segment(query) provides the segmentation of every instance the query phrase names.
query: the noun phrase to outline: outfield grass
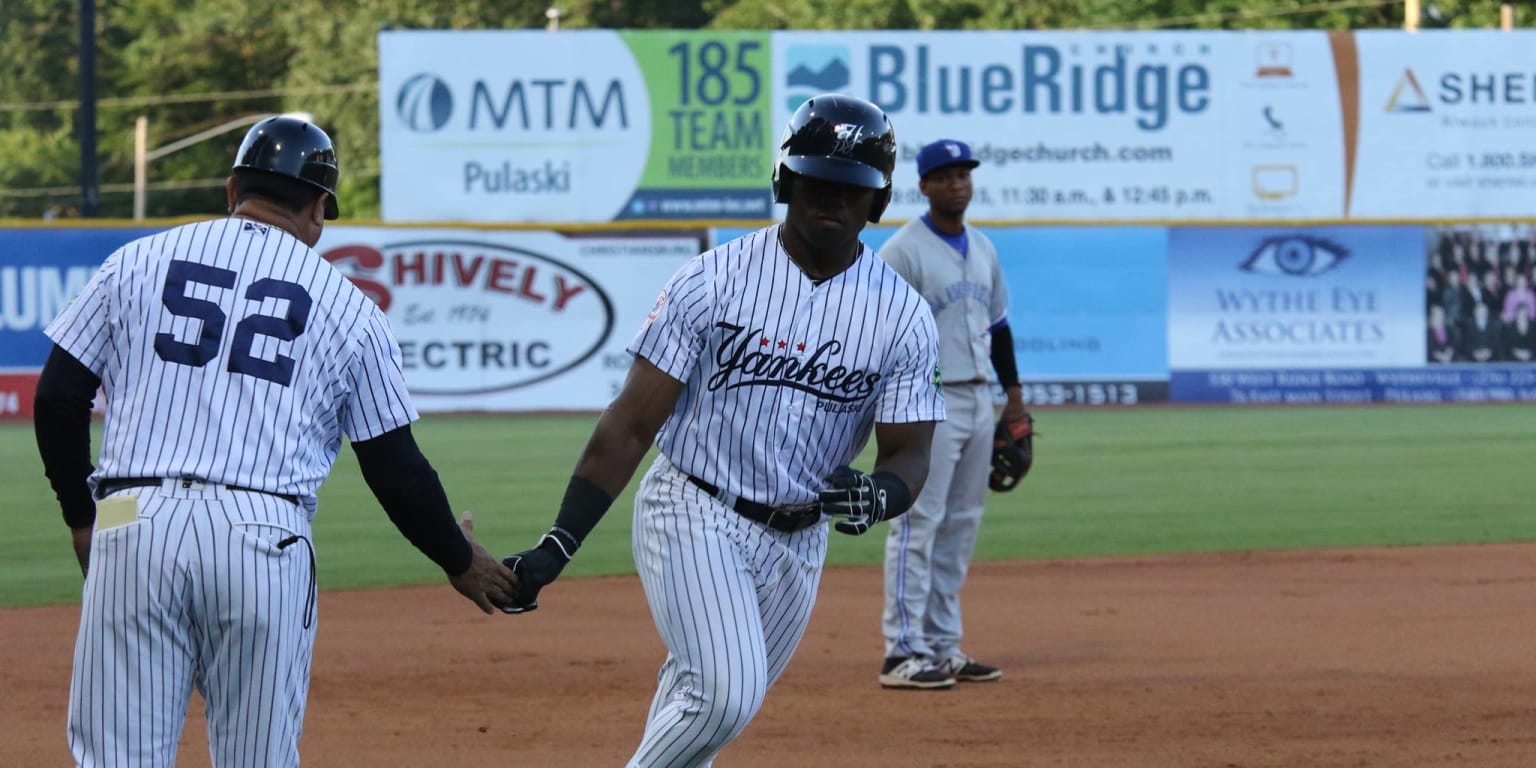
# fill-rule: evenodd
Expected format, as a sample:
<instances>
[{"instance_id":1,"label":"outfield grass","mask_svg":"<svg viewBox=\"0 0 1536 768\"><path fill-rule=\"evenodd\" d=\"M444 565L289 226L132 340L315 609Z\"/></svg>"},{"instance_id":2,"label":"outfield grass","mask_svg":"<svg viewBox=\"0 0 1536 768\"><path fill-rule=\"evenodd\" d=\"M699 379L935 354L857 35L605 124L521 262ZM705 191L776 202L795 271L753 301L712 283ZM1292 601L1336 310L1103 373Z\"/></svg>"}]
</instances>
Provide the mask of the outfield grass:
<instances>
[{"instance_id":1,"label":"outfield grass","mask_svg":"<svg viewBox=\"0 0 1536 768\"><path fill-rule=\"evenodd\" d=\"M1040 558L1180 552L1536 540L1536 408L1525 404L1344 408L1155 408L1108 411L1043 411L1038 414L1035 468L1014 493L991 495L977 556L984 559ZM573 463L593 423L594 416L428 416L414 428L426 454L433 460L456 508L475 511L477 536L495 553L528 547L550 522ZM0 606L78 601L79 578L65 529L42 472L28 423L0 423L0 503L5 511L7 534L0 538ZM401 538L363 485L350 451L345 451L322 491L314 537L323 589L440 582L442 573ZM630 493L625 493L567 571L568 575L630 573ZM882 537L833 537L833 564L878 563Z\"/></svg>"}]
</instances>

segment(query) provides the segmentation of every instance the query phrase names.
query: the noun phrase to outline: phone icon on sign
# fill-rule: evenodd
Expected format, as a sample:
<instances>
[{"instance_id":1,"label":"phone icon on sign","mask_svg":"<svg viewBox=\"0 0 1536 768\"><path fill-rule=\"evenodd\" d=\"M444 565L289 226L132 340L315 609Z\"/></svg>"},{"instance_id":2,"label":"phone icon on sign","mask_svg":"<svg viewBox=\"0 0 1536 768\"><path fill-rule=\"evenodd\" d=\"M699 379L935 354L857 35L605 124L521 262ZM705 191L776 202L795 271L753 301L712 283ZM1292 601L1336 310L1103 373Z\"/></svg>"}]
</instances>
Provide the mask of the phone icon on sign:
<instances>
[{"instance_id":1,"label":"phone icon on sign","mask_svg":"<svg viewBox=\"0 0 1536 768\"><path fill-rule=\"evenodd\" d=\"M1262 116L1271 131L1279 133L1284 131L1284 125L1274 114L1273 107L1266 105L1262 111Z\"/></svg>"}]
</instances>

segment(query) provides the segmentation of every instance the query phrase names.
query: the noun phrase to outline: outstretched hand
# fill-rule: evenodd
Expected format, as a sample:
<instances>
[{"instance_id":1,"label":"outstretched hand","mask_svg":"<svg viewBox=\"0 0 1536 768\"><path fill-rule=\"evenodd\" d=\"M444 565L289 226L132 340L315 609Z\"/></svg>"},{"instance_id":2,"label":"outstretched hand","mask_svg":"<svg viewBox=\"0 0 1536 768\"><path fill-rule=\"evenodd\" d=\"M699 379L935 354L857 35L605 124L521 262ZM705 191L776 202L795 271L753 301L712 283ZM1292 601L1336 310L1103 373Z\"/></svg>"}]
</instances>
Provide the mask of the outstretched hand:
<instances>
[{"instance_id":1,"label":"outstretched hand","mask_svg":"<svg viewBox=\"0 0 1536 768\"><path fill-rule=\"evenodd\" d=\"M541 589L554 581L569 562L579 544L563 529L556 527L542 537L535 547L504 558L503 563L515 573L517 587L510 600L498 603L498 607L505 613L524 613L538 608L537 598Z\"/></svg>"},{"instance_id":2,"label":"outstretched hand","mask_svg":"<svg viewBox=\"0 0 1536 768\"><path fill-rule=\"evenodd\" d=\"M495 559L472 535L473 523L472 513L465 510L459 523L462 532L472 549L472 560L468 569L459 575L449 577L449 581L460 594L478 605L485 614L494 614L496 606L509 600L516 591L516 578L510 568Z\"/></svg>"}]
</instances>

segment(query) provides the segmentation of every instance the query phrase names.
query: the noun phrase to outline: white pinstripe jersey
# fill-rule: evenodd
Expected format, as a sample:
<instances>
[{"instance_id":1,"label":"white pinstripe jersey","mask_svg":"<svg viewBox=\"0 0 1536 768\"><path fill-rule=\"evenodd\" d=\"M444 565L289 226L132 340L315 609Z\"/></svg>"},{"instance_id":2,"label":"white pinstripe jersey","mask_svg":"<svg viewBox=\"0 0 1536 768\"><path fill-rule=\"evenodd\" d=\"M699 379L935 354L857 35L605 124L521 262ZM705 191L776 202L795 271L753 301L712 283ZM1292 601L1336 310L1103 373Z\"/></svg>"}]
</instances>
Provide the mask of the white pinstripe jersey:
<instances>
[{"instance_id":1,"label":"white pinstripe jersey","mask_svg":"<svg viewBox=\"0 0 1536 768\"><path fill-rule=\"evenodd\" d=\"M808 278L782 249L776 224L702 253L677 272L663 290L652 313L628 349L686 385L658 438L659 447L678 468L745 499L776 506L809 503L831 469L852 462L866 443L873 424L943 420L944 414L938 379L937 337L930 310L918 294L866 246L848 270L818 284Z\"/></svg>"},{"instance_id":2,"label":"white pinstripe jersey","mask_svg":"<svg viewBox=\"0 0 1536 768\"><path fill-rule=\"evenodd\" d=\"M881 249L879 255L923 295L931 306L940 336L940 364L946 379L953 382L992 379L994 374L990 356L990 328L1006 318L1008 295L995 247L983 233L966 224L968 255L964 256L940 238L919 218L914 218L897 231Z\"/></svg>"},{"instance_id":3,"label":"white pinstripe jersey","mask_svg":"<svg viewBox=\"0 0 1536 768\"><path fill-rule=\"evenodd\" d=\"M129 243L111 255L80 294L45 330L49 337L102 379L107 409L100 459L91 481L114 477L188 477L302 497L312 516L315 493L334 463L343 434L359 442L413 422L418 416L406 391L399 350L381 309L311 249L281 229L237 217L185 225Z\"/></svg>"}]
</instances>

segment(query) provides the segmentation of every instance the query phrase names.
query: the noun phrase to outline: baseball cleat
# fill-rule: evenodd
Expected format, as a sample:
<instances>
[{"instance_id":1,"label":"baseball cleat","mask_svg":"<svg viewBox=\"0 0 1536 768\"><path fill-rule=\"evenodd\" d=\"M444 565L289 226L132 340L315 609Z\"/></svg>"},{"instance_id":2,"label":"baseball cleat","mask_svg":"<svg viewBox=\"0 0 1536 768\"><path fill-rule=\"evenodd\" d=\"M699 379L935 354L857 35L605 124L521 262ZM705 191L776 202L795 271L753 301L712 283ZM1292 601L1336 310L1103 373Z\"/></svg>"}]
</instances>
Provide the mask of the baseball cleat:
<instances>
[{"instance_id":1,"label":"baseball cleat","mask_svg":"<svg viewBox=\"0 0 1536 768\"><path fill-rule=\"evenodd\" d=\"M956 681L945 668L935 665L928 658L919 656L886 658L879 679L880 686L888 688L924 689L942 689L952 687Z\"/></svg>"},{"instance_id":2,"label":"baseball cleat","mask_svg":"<svg viewBox=\"0 0 1536 768\"><path fill-rule=\"evenodd\" d=\"M939 667L956 680L974 682L999 680L1004 673L999 668L981 663L964 654L957 654L950 657Z\"/></svg>"}]
</instances>

